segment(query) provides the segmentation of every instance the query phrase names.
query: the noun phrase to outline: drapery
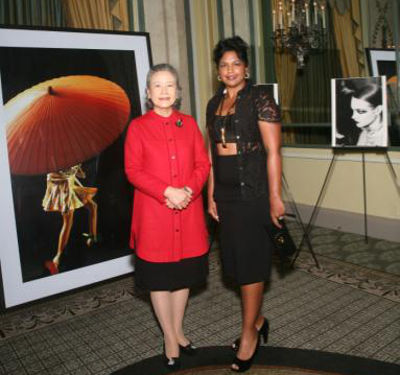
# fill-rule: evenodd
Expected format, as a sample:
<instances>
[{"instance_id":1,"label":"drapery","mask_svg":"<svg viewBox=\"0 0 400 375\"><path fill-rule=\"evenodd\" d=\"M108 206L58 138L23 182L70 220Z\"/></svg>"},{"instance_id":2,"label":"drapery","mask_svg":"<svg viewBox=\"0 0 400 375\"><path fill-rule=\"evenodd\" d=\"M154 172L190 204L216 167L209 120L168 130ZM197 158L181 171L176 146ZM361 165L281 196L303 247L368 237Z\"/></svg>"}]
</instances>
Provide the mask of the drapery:
<instances>
[{"instance_id":1,"label":"drapery","mask_svg":"<svg viewBox=\"0 0 400 375\"><path fill-rule=\"evenodd\" d=\"M281 102L282 118L285 123L290 123L291 121L289 110L290 110L294 92L296 80L297 64L295 58L291 54L285 53L282 54L276 53L274 54L275 60L275 71L277 79L279 85ZM272 10L277 10L279 1L277 0L272 0ZM271 18L272 20L272 13Z\"/></svg>"},{"instance_id":2,"label":"drapery","mask_svg":"<svg viewBox=\"0 0 400 375\"><path fill-rule=\"evenodd\" d=\"M13 25L41 26L54 27L60 27L65 26L65 22L62 4L62 0L0 0L0 24Z\"/></svg>"},{"instance_id":3,"label":"drapery","mask_svg":"<svg viewBox=\"0 0 400 375\"><path fill-rule=\"evenodd\" d=\"M331 7L332 5L334 32L336 44L339 51L339 55L343 77L359 77L365 75L365 67L364 54L362 40L361 18L360 5L360 0L348 0L345 2L337 0L330 0Z\"/></svg>"},{"instance_id":4,"label":"drapery","mask_svg":"<svg viewBox=\"0 0 400 375\"><path fill-rule=\"evenodd\" d=\"M119 30L128 31L129 29L128 5L126 0L64 0L63 3L67 21L67 26L75 28L84 28L110 30Z\"/></svg>"},{"instance_id":5,"label":"drapery","mask_svg":"<svg viewBox=\"0 0 400 375\"><path fill-rule=\"evenodd\" d=\"M296 87L292 102L291 115L293 122L298 123L326 123L330 122L330 95L331 79L341 77L342 75L339 52L336 46L333 30L332 11L329 5L326 10L326 15L327 23L326 48L322 51L318 53L311 53L308 58L305 68L297 75Z\"/></svg>"}]
</instances>

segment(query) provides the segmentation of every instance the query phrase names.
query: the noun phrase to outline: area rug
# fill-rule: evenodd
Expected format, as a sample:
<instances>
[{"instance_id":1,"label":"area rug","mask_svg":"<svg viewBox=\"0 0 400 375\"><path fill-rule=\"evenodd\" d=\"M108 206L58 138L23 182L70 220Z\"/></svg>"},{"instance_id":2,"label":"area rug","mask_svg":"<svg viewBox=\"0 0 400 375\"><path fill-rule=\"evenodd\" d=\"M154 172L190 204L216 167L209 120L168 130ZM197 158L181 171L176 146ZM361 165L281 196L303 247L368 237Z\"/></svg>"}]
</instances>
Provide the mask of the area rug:
<instances>
[{"instance_id":1,"label":"area rug","mask_svg":"<svg viewBox=\"0 0 400 375\"><path fill-rule=\"evenodd\" d=\"M114 280L110 280L78 290L72 291L60 296L21 307L19 306L4 313L0 308L0 341L39 329L72 319L77 316L87 314L122 302L131 301L144 292L134 287L134 280L131 274ZM302 251L295 265L295 269L333 282L346 285L395 302L400 302L400 276L369 269L335 259L318 255L318 259L320 263L320 268L316 267L311 254L306 251ZM210 253L210 277L216 274L220 274L219 253L215 250Z\"/></svg>"},{"instance_id":2,"label":"area rug","mask_svg":"<svg viewBox=\"0 0 400 375\"><path fill-rule=\"evenodd\" d=\"M311 350L295 349L276 347L260 347L255 359L253 367L245 374L252 375L396 375L400 374L400 366L393 364L359 357ZM183 375L224 375L233 374L229 367L233 357L233 353L229 347L201 347L195 357L182 357L182 368L171 372L163 366L161 356L152 357L126 367L112 374L114 375L162 375L166 374Z\"/></svg>"}]
</instances>

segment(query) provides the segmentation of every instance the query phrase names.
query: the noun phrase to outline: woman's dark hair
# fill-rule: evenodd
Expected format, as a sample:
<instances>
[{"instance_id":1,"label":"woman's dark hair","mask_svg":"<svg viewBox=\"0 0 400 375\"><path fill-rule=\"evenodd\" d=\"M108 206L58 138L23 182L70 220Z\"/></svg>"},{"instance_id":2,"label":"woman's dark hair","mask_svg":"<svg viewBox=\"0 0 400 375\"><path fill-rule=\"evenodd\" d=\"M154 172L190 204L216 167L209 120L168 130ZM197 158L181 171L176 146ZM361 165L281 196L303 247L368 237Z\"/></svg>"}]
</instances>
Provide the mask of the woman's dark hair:
<instances>
[{"instance_id":1,"label":"woman's dark hair","mask_svg":"<svg viewBox=\"0 0 400 375\"><path fill-rule=\"evenodd\" d=\"M239 36L236 36L228 38L219 41L215 47L213 53L214 61L217 67L218 67L220 61L225 52L232 51L236 52L237 55L241 61L243 61L247 68L248 65L248 58L247 51L249 47L247 43Z\"/></svg>"},{"instance_id":2,"label":"woman's dark hair","mask_svg":"<svg viewBox=\"0 0 400 375\"><path fill-rule=\"evenodd\" d=\"M163 63L152 66L147 74L146 79L146 89L150 88L150 82L153 75L158 72L165 71L170 72L174 76L177 88L177 98L173 106L174 108L179 109L182 101L181 94L181 88L179 80L179 76L177 70L171 65L167 63ZM152 109L153 105L152 101L147 96L147 90L146 91L146 105L147 109Z\"/></svg>"},{"instance_id":3,"label":"woman's dark hair","mask_svg":"<svg viewBox=\"0 0 400 375\"><path fill-rule=\"evenodd\" d=\"M355 98L359 99L364 100L371 104L374 108L382 104L382 94L380 85L379 85L375 83L368 83L368 84L357 89L355 89L352 95Z\"/></svg>"},{"instance_id":4,"label":"woman's dark hair","mask_svg":"<svg viewBox=\"0 0 400 375\"><path fill-rule=\"evenodd\" d=\"M357 80L349 84L343 86L342 90L345 94L349 94L353 97L357 99L365 100L374 108L382 104L382 92L381 85L373 78L366 83L362 82L359 82L363 84L358 84Z\"/></svg>"}]
</instances>

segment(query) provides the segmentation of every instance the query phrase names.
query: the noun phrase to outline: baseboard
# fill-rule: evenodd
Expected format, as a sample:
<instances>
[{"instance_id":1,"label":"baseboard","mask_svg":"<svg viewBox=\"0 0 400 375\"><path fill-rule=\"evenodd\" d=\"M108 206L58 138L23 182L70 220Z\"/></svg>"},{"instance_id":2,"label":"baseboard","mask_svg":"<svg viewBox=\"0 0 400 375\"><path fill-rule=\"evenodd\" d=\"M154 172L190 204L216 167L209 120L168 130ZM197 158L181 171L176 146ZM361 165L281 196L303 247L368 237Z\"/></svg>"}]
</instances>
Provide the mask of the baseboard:
<instances>
[{"instance_id":1,"label":"baseboard","mask_svg":"<svg viewBox=\"0 0 400 375\"><path fill-rule=\"evenodd\" d=\"M364 223L364 215L345 211L324 208L320 208L313 223L314 225L346 232L361 234L365 234ZM367 232L369 237L384 239L389 241L400 242L400 220L386 218L369 215L367 217ZM313 206L302 204L296 204L301 216L303 223L308 223L312 214ZM292 211L290 203L288 201L286 205L288 211Z\"/></svg>"}]
</instances>

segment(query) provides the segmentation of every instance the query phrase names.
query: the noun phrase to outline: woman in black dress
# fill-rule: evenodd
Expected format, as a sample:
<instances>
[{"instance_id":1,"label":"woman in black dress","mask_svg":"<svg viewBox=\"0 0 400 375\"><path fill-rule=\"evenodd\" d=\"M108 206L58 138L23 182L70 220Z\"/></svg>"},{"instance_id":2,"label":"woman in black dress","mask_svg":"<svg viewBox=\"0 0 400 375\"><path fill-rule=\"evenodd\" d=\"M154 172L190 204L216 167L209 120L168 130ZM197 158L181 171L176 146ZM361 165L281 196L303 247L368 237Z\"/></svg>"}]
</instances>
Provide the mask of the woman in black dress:
<instances>
[{"instance_id":1,"label":"woman in black dress","mask_svg":"<svg viewBox=\"0 0 400 375\"><path fill-rule=\"evenodd\" d=\"M214 50L214 59L218 72L218 79L223 84L207 105L207 122L213 166L208 185L208 210L211 216L220 223L220 241L224 274L240 286L242 305L242 335L232 346L238 352L232 364L232 371L243 372L249 369L261 335L266 342L268 332L268 322L261 314L261 307L265 282L269 279L273 246L268 234L268 226L275 225L280 227L279 220L284 214L285 210L281 197L281 157L280 153L281 137L280 112L274 100L267 92L265 86L257 86L250 83L248 71L247 45L239 36L219 41Z\"/></svg>"}]
</instances>

